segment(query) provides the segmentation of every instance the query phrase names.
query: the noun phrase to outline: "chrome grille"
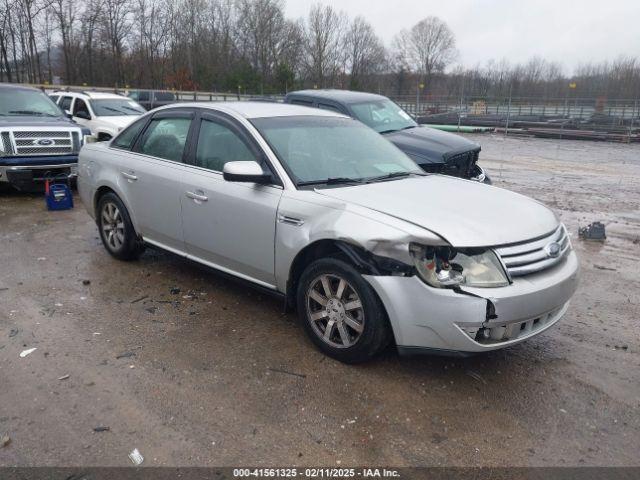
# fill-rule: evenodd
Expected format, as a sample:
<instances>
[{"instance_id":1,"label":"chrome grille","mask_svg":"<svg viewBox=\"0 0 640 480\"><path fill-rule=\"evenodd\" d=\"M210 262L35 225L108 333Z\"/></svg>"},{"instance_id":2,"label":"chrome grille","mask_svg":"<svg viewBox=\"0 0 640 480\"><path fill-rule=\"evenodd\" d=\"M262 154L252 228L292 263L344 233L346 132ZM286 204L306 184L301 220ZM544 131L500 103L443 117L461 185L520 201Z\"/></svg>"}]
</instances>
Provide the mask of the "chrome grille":
<instances>
[{"instance_id":1,"label":"chrome grille","mask_svg":"<svg viewBox=\"0 0 640 480\"><path fill-rule=\"evenodd\" d=\"M15 139L15 143L17 147L30 147L34 145L33 140L31 139ZM64 139L52 139L54 143L50 146L67 146L71 145L71 141L68 137Z\"/></svg>"},{"instance_id":2,"label":"chrome grille","mask_svg":"<svg viewBox=\"0 0 640 480\"><path fill-rule=\"evenodd\" d=\"M4 151L16 155L22 155L26 156L37 155L64 155L78 152L80 147L79 133L75 131L65 130L14 130L0 133L4 147ZM50 143L46 145L39 145L38 142L45 139L50 140Z\"/></svg>"},{"instance_id":3,"label":"chrome grille","mask_svg":"<svg viewBox=\"0 0 640 480\"><path fill-rule=\"evenodd\" d=\"M553 266L560 262L571 249L570 241L565 227L561 224L556 230L549 234L533 240L511 245L500 247L495 249L502 260L509 273L513 277L522 276L544 270ZM549 244L557 243L559 246L559 252L557 256L551 256L547 251Z\"/></svg>"},{"instance_id":4,"label":"chrome grille","mask_svg":"<svg viewBox=\"0 0 640 480\"><path fill-rule=\"evenodd\" d=\"M32 139L41 138L69 138L69 131L13 131L13 135L15 139L28 138Z\"/></svg>"},{"instance_id":5,"label":"chrome grille","mask_svg":"<svg viewBox=\"0 0 640 480\"><path fill-rule=\"evenodd\" d=\"M2 151L9 154L13 154L14 152L9 132L1 132L0 137L2 141Z\"/></svg>"}]
</instances>

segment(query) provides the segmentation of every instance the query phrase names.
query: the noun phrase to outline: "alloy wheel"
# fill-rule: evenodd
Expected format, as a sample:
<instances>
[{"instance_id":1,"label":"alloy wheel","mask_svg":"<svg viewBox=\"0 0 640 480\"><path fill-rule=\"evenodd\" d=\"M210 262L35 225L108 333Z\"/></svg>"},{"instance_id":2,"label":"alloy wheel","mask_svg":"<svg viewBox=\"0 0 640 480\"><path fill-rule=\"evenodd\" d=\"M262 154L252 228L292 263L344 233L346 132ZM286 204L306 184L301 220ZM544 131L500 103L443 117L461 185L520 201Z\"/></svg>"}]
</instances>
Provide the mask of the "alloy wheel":
<instances>
[{"instance_id":1,"label":"alloy wheel","mask_svg":"<svg viewBox=\"0 0 640 480\"><path fill-rule=\"evenodd\" d=\"M101 226L104 238L109 247L114 251L120 250L125 240L125 228L122 216L118 206L111 202L106 202L103 207L101 214Z\"/></svg>"},{"instance_id":2,"label":"alloy wheel","mask_svg":"<svg viewBox=\"0 0 640 480\"><path fill-rule=\"evenodd\" d=\"M363 333L365 317L362 302L357 292L345 279L335 274L322 274L312 281L306 295L307 311L309 320L316 335L327 344L337 348L347 348L353 346Z\"/></svg>"}]
</instances>

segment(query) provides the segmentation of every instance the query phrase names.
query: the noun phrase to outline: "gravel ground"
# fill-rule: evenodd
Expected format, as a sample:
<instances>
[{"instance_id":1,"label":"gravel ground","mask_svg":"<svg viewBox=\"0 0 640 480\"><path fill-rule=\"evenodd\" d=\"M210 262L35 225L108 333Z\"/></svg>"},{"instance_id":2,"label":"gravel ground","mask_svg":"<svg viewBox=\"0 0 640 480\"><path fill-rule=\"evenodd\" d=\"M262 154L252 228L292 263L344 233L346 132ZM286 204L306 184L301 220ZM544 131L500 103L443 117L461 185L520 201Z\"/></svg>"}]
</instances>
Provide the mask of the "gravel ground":
<instances>
[{"instance_id":1,"label":"gravel ground","mask_svg":"<svg viewBox=\"0 0 640 480\"><path fill-rule=\"evenodd\" d=\"M391 349L366 365L346 366L325 357L312 346L292 314L283 314L280 302L165 253L150 250L136 263L124 263L111 259L100 244L96 228L80 204L68 212L46 212L42 198L20 194L0 194L0 438L4 432L11 441L0 449L0 465L131 466L127 453L138 447L148 466L294 465L493 466L639 465L640 442L640 275L640 146L470 135L483 146L481 161L498 185L535 197L556 210L571 232L582 266L582 282L566 317L553 329L525 343L503 351L462 360L433 357L401 358ZM606 222L608 238L605 243L585 243L577 239L577 227L595 220ZM36 347L36 351L21 359L20 351Z\"/></svg>"}]
</instances>

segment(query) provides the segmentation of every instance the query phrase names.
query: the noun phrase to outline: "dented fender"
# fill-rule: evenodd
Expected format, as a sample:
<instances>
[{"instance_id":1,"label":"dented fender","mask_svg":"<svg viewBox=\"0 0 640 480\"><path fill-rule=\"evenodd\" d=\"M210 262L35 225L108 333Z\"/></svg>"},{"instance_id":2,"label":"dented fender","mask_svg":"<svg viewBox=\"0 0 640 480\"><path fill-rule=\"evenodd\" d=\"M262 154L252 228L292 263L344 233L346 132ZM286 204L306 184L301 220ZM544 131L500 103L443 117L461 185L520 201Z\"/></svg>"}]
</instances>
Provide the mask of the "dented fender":
<instances>
[{"instance_id":1,"label":"dented fender","mask_svg":"<svg viewBox=\"0 0 640 480\"><path fill-rule=\"evenodd\" d=\"M389 216L341 201L319 196L312 191L285 191L280 201L276 231L275 271L278 290L285 291L291 267L296 257L305 247L322 240L329 240L358 248L374 256L391 259L409 266L413 264L409 251L409 243L418 242L427 245L440 245L447 244L446 240L432 232Z\"/></svg>"}]
</instances>

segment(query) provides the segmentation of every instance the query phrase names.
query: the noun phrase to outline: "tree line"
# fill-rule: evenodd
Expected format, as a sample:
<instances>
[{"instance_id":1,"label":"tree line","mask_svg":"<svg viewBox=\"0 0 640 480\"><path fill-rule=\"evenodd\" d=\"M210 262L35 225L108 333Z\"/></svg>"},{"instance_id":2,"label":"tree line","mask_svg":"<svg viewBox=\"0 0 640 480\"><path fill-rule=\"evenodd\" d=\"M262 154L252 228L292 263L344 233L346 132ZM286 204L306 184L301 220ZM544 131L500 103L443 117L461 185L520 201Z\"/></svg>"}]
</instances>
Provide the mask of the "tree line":
<instances>
[{"instance_id":1,"label":"tree line","mask_svg":"<svg viewBox=\"0 0 640 480\"><path fill-rule=\"evenodd\" d=\"M51 83L58 77L63 84L118 87L215 91L260 94L282 93L298 88L345 88L378 92L394 96L418 94L457 97L491 97L522 96L560 98L570 95L583 97L638 98L640 91L640 59L623 57L607 62L581 65L568 75L561 64L536 57L522 64L510 64L507 60L489 62L471 68L455 65L458 57L454 32L437 17L429 16L396 35L390 45L386 46L363 15L352 18L330 6L316 4L303 19L286 18L283 0L0 0L0 81L38 83Z\"/></svg>"}]
</instances>

